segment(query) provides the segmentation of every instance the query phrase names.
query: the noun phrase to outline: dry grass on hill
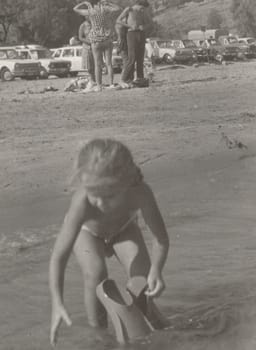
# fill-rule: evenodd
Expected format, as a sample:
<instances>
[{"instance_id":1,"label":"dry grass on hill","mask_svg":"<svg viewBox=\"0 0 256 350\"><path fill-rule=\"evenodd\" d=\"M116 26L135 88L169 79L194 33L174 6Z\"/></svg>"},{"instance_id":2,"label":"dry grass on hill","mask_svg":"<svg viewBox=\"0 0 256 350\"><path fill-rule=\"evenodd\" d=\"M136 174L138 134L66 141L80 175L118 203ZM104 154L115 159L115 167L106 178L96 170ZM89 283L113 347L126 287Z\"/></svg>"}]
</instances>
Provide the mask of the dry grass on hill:
<instances>
[{"instance_id":1,"label":"dry grass on hill","mask_svg":"<svg viewBox=\"0 0 256 350\"><path fill-rule=\"evenodd\" d=\"M234 24L231 13L230 8L231 4L231 0L205 0L204 2L198 3L193 2L185 4L183 7L175 8L169 8L154 18L162 26L163 26L168 34L172 33L177 35L179 34L184 37L186 37L187 31L195 29L200 29L201 25L207 25L208 16L211 10L214 9L218 10L223 18L223 26L227 26L230 30L234 29Z\"/></svg>"}]
</instances>

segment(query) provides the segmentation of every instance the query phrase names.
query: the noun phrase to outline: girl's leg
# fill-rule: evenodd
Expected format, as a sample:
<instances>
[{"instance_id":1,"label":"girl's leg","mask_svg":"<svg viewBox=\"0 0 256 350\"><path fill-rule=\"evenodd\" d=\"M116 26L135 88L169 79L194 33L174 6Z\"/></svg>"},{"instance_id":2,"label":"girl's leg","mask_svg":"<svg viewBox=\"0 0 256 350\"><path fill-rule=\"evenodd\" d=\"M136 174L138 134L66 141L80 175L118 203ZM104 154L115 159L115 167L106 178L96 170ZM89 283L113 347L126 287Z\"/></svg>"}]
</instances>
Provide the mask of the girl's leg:
<instances>
[{"instance_id":1,"label":"girl's leg","mask_svg":"<svg viewBox=\"0 0 256 350\"><path fill-rule=\"evenodd\" d=\"M148 274L151 266L150 259L147 248L140 229L135 223L134 225L130 224L125 231L121 233L113 246L116 255L119 260L125 268L129 279L130 278L136 276L142 276L147 279ZM169 326L169 322L164 318L158 310L154 303L153 299L147 297L147 317L150 322L155 329L161 329L165 327Z\"/></svg>"},{"instance_id":2,"label":"girl's leg","mask_svg":"<svg viewBox=\"0 0 256 350\"><path fill-rule=\"evenodd\" d=\"M113 45L111 41L108 41L110 42L106 44L105 53L105 60L109 77L110 86L111 85L113 85L113 79L114 79L112 63L112 55Z\"/></svg>"},{"instance_id":3,"label":"girl's leg","mask_svg":"<svg viewBox=\"0 0 256 350\"><path fill-rule=\"evenodd\" d=\"M73 249L77 260L83 274L84 286L84 300L87 312L89 324L94 327L107 327L107 317L105 309L99 301L96 294L96 288L99 283L107 277L107 269L105 259L105 245L103 240L94 236L82 229L74 245Z\"/></svg>"},{"instance_id":4,"label":"girl's leg","mask_svg":"<svg viewBox=\"0 0 256 350\"><path fill-rule=\"evenodd\" d=\"M140 229L137 224L130 224L119 236L115 241L113 248L117 257L121 263L124 267L129 278L136 276L143 276L147 278L149 272L150 266L150 259L148 251L143 237Z\"/></svg>"},{"instance_id":5,"label":"girl's leg","mask_svg":"<svg viewBox=\"0 0 256 350\"><path fill-rule=\"evenodd\" d=\"M103 55L103 51L101 45L102 44L98 42L96 43L92 43L92 50L94 59L95 69L95 75L96 83L99 89L101 89L102 83L102 67Z\"/></svg>"}]
</instances>

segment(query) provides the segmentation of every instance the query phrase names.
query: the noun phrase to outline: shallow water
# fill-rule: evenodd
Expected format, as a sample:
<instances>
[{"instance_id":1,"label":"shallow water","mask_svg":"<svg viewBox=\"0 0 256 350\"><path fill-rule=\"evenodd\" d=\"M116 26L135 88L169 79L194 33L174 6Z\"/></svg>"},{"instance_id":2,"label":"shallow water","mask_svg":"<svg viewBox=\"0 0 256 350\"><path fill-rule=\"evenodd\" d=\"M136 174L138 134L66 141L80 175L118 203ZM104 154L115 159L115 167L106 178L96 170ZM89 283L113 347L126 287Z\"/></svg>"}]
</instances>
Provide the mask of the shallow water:
<instances>
[{"instance_id":1,"label":"shallow water","mask_svg":"<svg viewBox=\"0 0 256 350\"><path fill-rule=\"evenodd\" d=\"M170 327L162 331L155 331L151 336L124 348L136 350L152 349L199 350L229 349L236 350L254 350L256 343L255 329L256 323L256 290L255 269L256 265L255 218L255 208L256 200L255 179L256 157L242 158L238 153L222 153L177 164L173 164L168 158L155 160L153 164L145 164L144 169L147 180L152 184L169 230L171 241L171 250L164 272L167 288L164 294L157 301L159 308L170 321ZM33 349L41 350L50 348L48 339L50 312L50 303L48 289L48 262L52 247L70 198L66 195L58 198L46 197L39 201L35 199L21 205L4 206L6 211L1 210L0 250L1 278L0 349L6 350ZM80 273L73 257L68 265L66 281L66 305L73 320L73 326L69 328L62 326L57 349L68 350L93 349L97 350L124 349L116 343L112 325L108 332L98 333L88 327L82 301L82 286ZM109 262L110 277L125 283L122 269L112 258ZM146 240L150 249L150 236L143 225Z\"/></svg>"}]
</instances>

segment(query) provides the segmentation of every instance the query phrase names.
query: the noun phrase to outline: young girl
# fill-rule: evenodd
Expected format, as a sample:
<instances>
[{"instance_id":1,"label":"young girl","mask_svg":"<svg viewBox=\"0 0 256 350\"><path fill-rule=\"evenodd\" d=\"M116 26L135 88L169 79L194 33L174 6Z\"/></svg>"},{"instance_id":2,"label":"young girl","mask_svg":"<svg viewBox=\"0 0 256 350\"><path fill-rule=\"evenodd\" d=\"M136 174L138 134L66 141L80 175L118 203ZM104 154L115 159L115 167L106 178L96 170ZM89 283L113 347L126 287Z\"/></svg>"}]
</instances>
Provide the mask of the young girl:
<instances>
[{"instance_id":1,"label":"young girl","mask_svg":"<svg viewBox=\"0 0 256 350\"><path fill-rule=\"evenodd\" d=\"M110 86L114 88L113 81L112 54L113 45L112 41L113 27L113 12L119 11L119 6L103 0L90 0L89 2L85 1L79 4L74 7L74 11L83 16L88 16L92 26L89 37L91 42L92 48L95 64L95 71L96 81L97 85L95 89L97 92L102 90L102 68L103 54L106 61L107 70L109 75L110 82ZM83 6L87 6L86 10Z\"/></svg>"},{"instance_id":2,"label":"young girl","mask_svg":"<svg viewBox=\"0 0 256 350\"><path fill-rule=\"evenodd\" d=\"M63 319L70 326L71 321L65 308L63 299L64 279L64 272L72 249L81 268L84 281L84 298L89 324L94 327L107 327L107 316L105 310L98 300L96 294L96 286L108 276L105 258L115 254L119 261L124 267L129 278L136 276L143 276L147 278L148 288L146 294L150 297L158 297L165 287L162 275L162 270L166 260L169 246L169 240L165 225L150 186L144 181L140 169L135 163L129 150L121 142L110 139L95 139L83 146L78 155L74 180L76 189L62 227L55 244L50 261L50 287L52 302L51 342L54 346L57 340L57 331ZM153 244L151 261L141 232L137 222L137 215L139 210L153 235Z\"/></svg>"}]
</instances>

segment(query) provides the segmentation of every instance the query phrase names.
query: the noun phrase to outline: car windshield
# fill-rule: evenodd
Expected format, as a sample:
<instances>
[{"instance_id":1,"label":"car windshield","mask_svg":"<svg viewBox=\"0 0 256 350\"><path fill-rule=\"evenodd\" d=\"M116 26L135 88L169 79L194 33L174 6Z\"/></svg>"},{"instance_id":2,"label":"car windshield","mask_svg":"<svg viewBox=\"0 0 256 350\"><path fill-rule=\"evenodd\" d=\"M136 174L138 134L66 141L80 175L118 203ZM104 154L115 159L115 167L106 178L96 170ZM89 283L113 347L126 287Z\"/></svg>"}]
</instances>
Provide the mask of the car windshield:
<instances>
[{"instance_id":1,"label":"car windshield","mask_svg":"<svg viewBox=\"0 0 256 350\"><path fill-rule=\"evenodd\" d=\"M191 40L183 40L183 41L185 48L195 48L196 47L195 43Z\"/></svg>"},{"instance_id":2,"label":"car windshield","mask_svg":"<svg viewBox=\"0 0 256 350\"><path fill-rule=\"evenodd\" d=\"M41 50L32 50L30 51L31 55L32 58L34 59L38 59L51 58L52 55L50 51L51 50L45 49Z\"/></svg>"},{"instance_id":3,"label":"car windshield","mask_svg":"<svg viewBox=\"0 0 256 350\"><path fill-rule=\"evenodd\" d=\"M173 47L172 42L173 41L157 41L157 43L160 49L161 48L169 48Z\"/></svg>"},{"instance_id":4,"label":"car windshield","mask_svg":"<svg viewBox=\"0 0 256 350\"><path fill-rule=\"evenodd\" d=\"M19 58L17 53L16 51L12 49L7 49L9 50L0 50L0 59L17 59Z\"/></svg>"}]
</instances>

